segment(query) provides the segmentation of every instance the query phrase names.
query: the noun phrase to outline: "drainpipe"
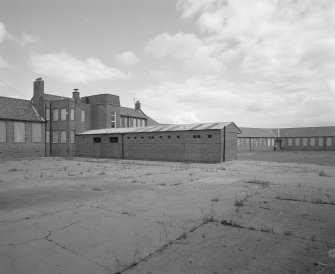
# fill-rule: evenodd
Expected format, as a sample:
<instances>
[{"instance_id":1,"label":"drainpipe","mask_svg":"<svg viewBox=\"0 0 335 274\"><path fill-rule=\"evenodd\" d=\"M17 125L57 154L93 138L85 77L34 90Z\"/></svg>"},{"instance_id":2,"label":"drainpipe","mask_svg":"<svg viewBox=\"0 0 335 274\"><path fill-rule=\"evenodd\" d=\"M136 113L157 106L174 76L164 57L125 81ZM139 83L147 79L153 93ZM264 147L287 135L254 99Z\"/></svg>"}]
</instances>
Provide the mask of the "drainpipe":
<instances>
[{"instance_id":1,"label":"drainpipe","mask_svg":"<svg viewBox=\"0 0 335 274\"><path fill-rule=\"evenodd\" d=\"M50 102L50 112L49 127L49 155L51 158L52 154L52 144L53 140L52 127L53 114L52 107L52 102Z\"/></svg>"},{"instance_id":2,"label":"drainpipe","mask_svg":"<svg viewBox=\"0 0 335 274\"><path fill-rule=\"evenodd\" d=\"M223 131L224 138L223 147L223 162L225 162L226 156L225 157L226 149L226 129L225 125L223 129L224 133Z\"/></svg>"},{"instance_id":3,"label":"drainpipe","mask_svg":"<svg viewBox=\"0 0 335 274\"><path fill-rule=\"evenodd\" d=\"M121 136L121 147L122 145L121 149L122 147L121 154L122 152L121 156L123 160L124 158L124 135L126 134L122 133Z\"/></svg>"}]
</instances>

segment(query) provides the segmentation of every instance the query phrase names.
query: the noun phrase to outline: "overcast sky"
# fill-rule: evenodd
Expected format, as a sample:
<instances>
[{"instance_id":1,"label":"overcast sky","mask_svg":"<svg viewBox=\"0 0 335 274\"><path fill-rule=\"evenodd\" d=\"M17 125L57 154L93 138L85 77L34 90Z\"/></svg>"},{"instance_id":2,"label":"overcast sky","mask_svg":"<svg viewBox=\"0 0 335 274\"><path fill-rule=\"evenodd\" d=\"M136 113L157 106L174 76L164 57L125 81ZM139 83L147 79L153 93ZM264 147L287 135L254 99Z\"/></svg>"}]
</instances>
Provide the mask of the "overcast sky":
<instances>
[{"instance_id":1,"label":"overcast sky","mask_svg":"<svg viewBox=\"0 0 335 274\"><path fill-rule=\"evenodd\" d=\"M239 126L262 127L283 127L335 125L335 0L104 0L56 0L0 0L0 95L28 99L32 97L33 80L40 76L44 79L46 92L71 97L73 88L78 88L82 96L103 93L119 94L123 106L134 107L134 99L141 101L143 112L162 123L185 123L233 121Z\"/></svg>"}]
</instances>

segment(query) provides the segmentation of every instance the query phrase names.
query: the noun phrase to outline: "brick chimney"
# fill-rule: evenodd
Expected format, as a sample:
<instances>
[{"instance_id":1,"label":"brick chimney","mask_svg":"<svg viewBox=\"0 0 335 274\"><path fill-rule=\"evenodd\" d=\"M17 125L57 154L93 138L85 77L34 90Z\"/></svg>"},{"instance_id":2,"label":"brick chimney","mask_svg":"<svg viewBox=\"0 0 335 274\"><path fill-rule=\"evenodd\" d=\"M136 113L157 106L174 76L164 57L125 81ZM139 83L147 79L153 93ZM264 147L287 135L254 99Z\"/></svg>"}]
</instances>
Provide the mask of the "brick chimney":
<instances>
[{"instance_id":1,"label":"brick chimney","mask_svg":"<svg viewBox=\"0 0 335 274\"><path fill-rule=\"evenodd\" d=\"M34 81L33 88L33 100L36 104L37 103L41 100L41 98L44 94L44 80L43 82L42 78L38 78Z\"/></svg>"},{"instance_id":2,"label":"brick chimney","mask_svg":"<svg viewBox=\"0 0 335 274\"><path fill-rule=\"evenodd\" d=\"M141 110L141 103L137 100L135 103L135 109L137 110Z\"/></svg>"},{"instance_id":3,"label":"brick chimney","mask_svg":"<svg viewBox=\"0 0 335 274\"><path fill-rule=\"evenodd\" d=\"M78 90L79 89L74 89L73 94L73 96L72 96L74 100L76 103L80 101L80 94Z\"/></svg>"}]
</instances>

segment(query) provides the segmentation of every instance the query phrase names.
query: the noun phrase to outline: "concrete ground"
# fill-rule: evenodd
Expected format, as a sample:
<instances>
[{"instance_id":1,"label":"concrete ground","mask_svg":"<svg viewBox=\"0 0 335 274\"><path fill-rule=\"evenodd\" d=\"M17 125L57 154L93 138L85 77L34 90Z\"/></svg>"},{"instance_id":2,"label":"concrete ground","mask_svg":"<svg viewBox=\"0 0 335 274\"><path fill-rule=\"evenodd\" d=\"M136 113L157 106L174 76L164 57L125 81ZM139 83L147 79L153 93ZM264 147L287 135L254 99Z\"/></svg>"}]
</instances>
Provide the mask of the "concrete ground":
<instances>
[{"instance_id":1,"label":"concrete ground","mask_svg":"<svg viewBox=\"0 0 335 274\"><path fill-rule=\"evenodd\" d=\"M312 164L263 162L252 159L218 164L199 164L91 159L44 158L0 162L0 273L335 273L335 167Z\"/></svg>"}]
</instances>

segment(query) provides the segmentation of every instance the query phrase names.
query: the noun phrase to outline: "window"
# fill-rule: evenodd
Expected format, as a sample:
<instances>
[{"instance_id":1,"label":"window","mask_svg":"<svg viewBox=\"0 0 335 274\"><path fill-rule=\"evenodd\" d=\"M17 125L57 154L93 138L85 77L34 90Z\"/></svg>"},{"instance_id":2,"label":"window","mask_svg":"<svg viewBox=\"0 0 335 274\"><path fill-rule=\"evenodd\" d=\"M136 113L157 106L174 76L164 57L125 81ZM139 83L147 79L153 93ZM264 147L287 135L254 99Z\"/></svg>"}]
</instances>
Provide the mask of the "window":
<instances>
[{"instance_id":1,"label":"window","mask_svg":"<svg viewBox=\"0 0 335 274\"><path fill-rule=\"evenodd\" d=\"M303 146L307 146L307 138L303 138L302 140L302 144Z\"/></svg>"},{"instance_id":2,"label":"window","mask_svg":"<svg viewBox=\"0 0 335 274\"><path fill-rule=\"evenodd\" d=\"M323 137L319 137L318 140L318 146L323 146L324 145L324 141L323 143L324 140Z\"/></svg>"},{"instance_id":3,"label":"window","mask_svg":"<svg viewBox=\"0 0 335 274\"><path fill-rule=\"evenodd\" d=\"M6 122L4 121L0 121L0 142L6 142Z\"/></svg>"},{"instance_id":4,"label":"window","mask_svg":"<svg viewBox=\"0 0 335 274\"><path fill-rule=\"evenodd\" d=\"M258 138L255 138L254 141L254 146L257 147L258 147L258 140L259 142Z\"/></svg>"},{"instance_id":5,"label":"window","mask_svg":"<svg viewBox=\"0 0 335 274\"><path fill-rule=\"evenodd\" d=\"M49 143L50 141L50 131L46 131L46 142Z\"/></svg>"},{"instance_id":6,"label":"window","mask_svg":"<svg viewBox=\"0 0 335 274\"><path fill-rule=\"evenodd\" d=\"M66 121L66 109L61 109L61 121Z\"/></svg>"},{"instance_id":7,"label":"window","mask_svg":"<svg viewBox=\"0 0 335 274\"><path fill-rule=\"evenodd\" d=\"M116 128L116 112L114 111L112 111L111 120L111 128Z\"/></svg>"},{"instance_id":8,"label":"window","mask_svg":"<svg viewBox=\"0 0 335 274\"><path fill-rule=\"evenodd\" d=\"M145 127L145 120L143 118L141 121L141 126L144 127Z\"/></svg>"},{"instance_id":9,"label":"window","mask_svg":"<svg viewBox=\"0 0 335 274\"><path fill-rule=\"evenodd\" d=\"M50 110L48 107L46 110L45 117L46 115L46 120L50 120Z\"/></svg>"},{"instance_id":10,"label":"window","mask_svg":"<svg viewBox=\"0 0 335 274\"><path fill-rule=\"evenodd\" d=\"M85 110L81 110L81 121L84 122L85 122Z\"/></svg>"},{"instance_id":11,"label":"window","mask_svg":"<svg viewBox=\"0 0 335 274\"><path fill-rule=\"evenodd\" d=\"M160 136L160 139L163 139L163 136Z\"/></svg>"},{"instance_id":12,"label":"window","mask_svg":"<svg viewBox=\"0 0 335 274\"><path fill-rule=\"evenodd\" d=\"M101 137L94 137L93 140L94 143L101 143Z\"/></svg>"},{"instance_id":13,"label":"window","mask_svg":"<svg viewBox=\"0 0 335 274\"><path fill-rule=\"evenodd\" d=\"M269 137L267 140L267 146L269 146L270 148L271 144L271 139Z\"/></svg>"},{"instance_id":14,"label":"window","mask_svg":"<svg viewBox=\"0 0 335 274\"><path fill-rule=\"evenodd\" d=\"M293 143L292 138L288 138L288 146L292 146Z\"/></svg>"},{"instance_id":15,"label":"window","mask_svg":"<svg viewBox=\"0 0 335 274\"><path fill-rule=\"evenodd\" d=\"M53 109L53 121L58 121L59 119L59 113L58 109Z\"/></svg>"},{"instance_id":16,"label":"window","mask_svg":"<svg viewBox=\"0 0 335 274\"><path fill-rule=\"evenodd\" d=\"M177 135L177 139L180 139L180 137L181 136Z\"/></svg>"},{"instance_id":17,"label":"window","mask_svg":"<svg viewBox=\"0 0 335 274\"><path fill-rule=\"evenodd\" d=\"M212 138L212 135L210 134L209 133L208 138Z\"/></svg>"},{"instance_id":18,"label":"window","mask_svg":"<svg viewBox=\"0 0 335 274\"><path fill-rule=\"evenodd\" d=\"M74 119L74 110L72 107L70 110L70 120L73 121Z\"/></svg>"},{"instance_id":19,"label":"window","mask_svg":"<svg viewBox=\"0 0 335 274\"><path fill-rule=\"evenodd\" d=\"M315 146L315 138L310 138L310 144L311 146Z\"/></svg>"},{"instance_id":20,"label":"window","mask_svg":"<svg viewBox=\"0 0 335 274\"><path fill-rule=\"evenodd\" d=\"M171 139L171 136L169 134L168 139Z\"/></svg>"},{"instance_id":21,"label":"window","mask_svg":"<svg viewBox=\"0 0 335 274\"><path fill-rule=\"evenodd\" d=\"M295 146L300 146L300 138L295 138Z\"/></svg>"},{"instance_id":22,"label":"window","mask_svg":"<svg viewBox=\"0 0 335 274\"><path fill-rule=\"evenodd\" d=\"M250 142L250 139L245 139L245 146L249 146Z\"/></svg>"},{"instance_id":23,"label":"window","mask_svg":"<svg viewBox=\"0 0 335 274\"><path fill-rule=\"evenodd\" d=\"M237 146L240 147L241 145L241 139L237 138Z\"/></svg>"},{"instance_id":24,"label":"window","mask_svg":"<svg viewBox=\"0 0 335 274\"><path fill-rule=\"evenodd\" d=\"M53 131L53 136L52 134L53 140L52 138L52 143L58 143L58 131Z\"/></svg>"},{"instance_id":25,"label":"window","mask_svg":"<svg viewBox=\"0 0 335 274\"><path fill-rule=\"evenodd\" d=\"M327 137L326 140L326 146L331 146L331 137Z\"/></svg>"},{"instance_id":26,"label":"window","mask_svg":"<svg viewBox=\"0 0 335 274\"><path fill-rule=\"evenodd\" d=\"M141 139L144 139L143 135L142 137L141 135Z\"/></svg>"},{"instance_id":27,"label":"window","mask_svg":"<svg viewBox=\"0 0 335 274\"><path fill-rule=\"evenodd\" d=\"M25 142L25 123L23 122L14 122L14 142Z\"/></svg>"},{"instance_id":28,"label":"window","mask_svg":"<svg viewBox=\"0 0 335 274\"><path fill-rule=\"evenodd\" d=\"M127 137L127 139L130 139L130 137Z\"/></svg>"},{"instance_id":29,"label":"window","mask_svg":"<svg viewBox=\"0 0 335 274\"><path fill-rule=\"evenodd\" d=\"M245 140L246 139L242 138L237 139L240 140L240 146L244 146L244 142Z\"/></svg>"},{"instance_id":30,"label":"window","mask_svg":"<svg viewBox=\"0 0 335 274\"><path fill-rule=\"evenodd\" d=\"M66 131L61 131L61 138L60 142L62 143L66 143Z\"/></svg>"},{"instance_id":31,"label":"window","mask_svg":"<svg viewBox=\"0 0 335 274\"><path fill-rule=\"evenodd\" d=\"M74 131L70 131L70 143L75 143L75 132Z\"/></svg>"},{"instance_id":32,"label":"window","mask_svg":"<svg viewBox=\"0 0 335 274\"><path fill-rule=\"evenodd\" d=\"M111 143L118 143L118 137L109 137L110 144Z\"/></svg>"},{"instance_id":33,"label":"window","mask_svg":"<svg viewBox=\"0 0 335 274\"><path fill-rule=\"evenodd\" d=\"M135 139L137 139L136 135L134 138Z\"/></svg>"},{"instance_id":34,"label":"window","mask_svg":"<svg viewBox=\"0 0 335 274\"><path fill-rule=\"evenodd\" d=\"M32 142L42 142L42 125L39 123L33 123L32 126Z\"/></svg>"}]
</instances>

